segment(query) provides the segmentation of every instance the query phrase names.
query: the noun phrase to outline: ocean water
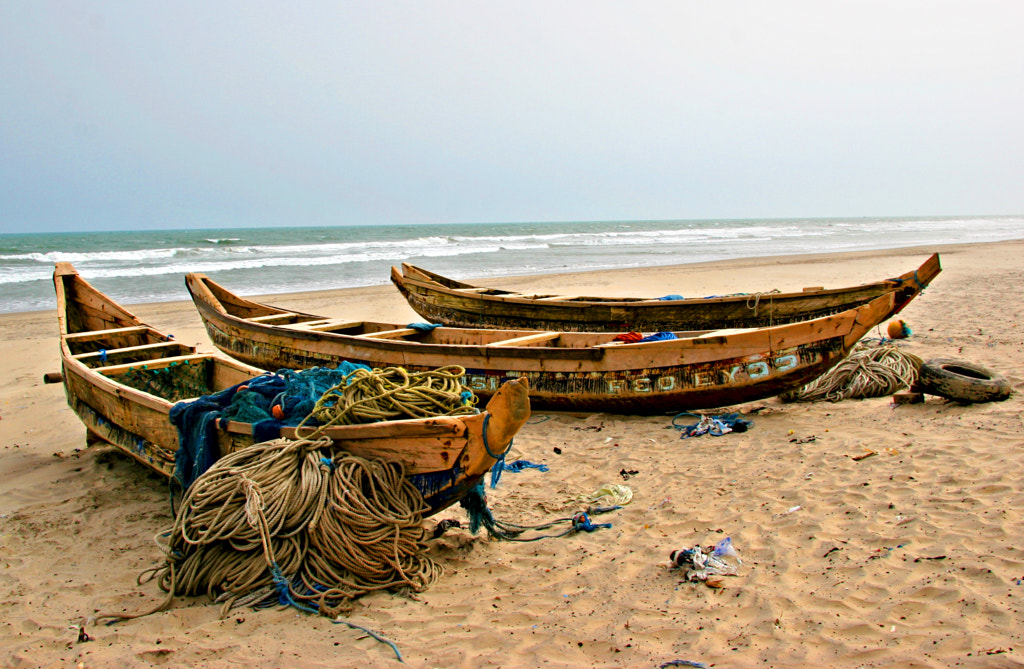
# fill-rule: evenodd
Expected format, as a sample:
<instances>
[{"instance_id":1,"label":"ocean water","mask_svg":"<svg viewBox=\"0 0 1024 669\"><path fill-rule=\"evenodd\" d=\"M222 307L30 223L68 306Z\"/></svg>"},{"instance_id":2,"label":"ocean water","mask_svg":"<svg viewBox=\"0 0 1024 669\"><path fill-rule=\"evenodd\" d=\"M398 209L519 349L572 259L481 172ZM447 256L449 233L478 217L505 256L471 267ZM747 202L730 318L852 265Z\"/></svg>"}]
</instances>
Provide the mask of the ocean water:
<instances>
[{"instance_id":1,"label":"ocean water","mask_svg":"<svg viewBox=\"0 0 1024 669\"><path fill-rule=\"evenodd\" d=\"M733 258L878 249L920 245L995 241L1024 238L1024 216L972 217L585 222L181 230L0 235L0 313L54 309L52 274L55 261L71 262L90 283L123 304L189 299L182 276L188 272L203 272L240 294L251 295L367 286L389 283L389 267L407 261L455 278L483 277L672 265Z\"/></svg>"}]
</instances>

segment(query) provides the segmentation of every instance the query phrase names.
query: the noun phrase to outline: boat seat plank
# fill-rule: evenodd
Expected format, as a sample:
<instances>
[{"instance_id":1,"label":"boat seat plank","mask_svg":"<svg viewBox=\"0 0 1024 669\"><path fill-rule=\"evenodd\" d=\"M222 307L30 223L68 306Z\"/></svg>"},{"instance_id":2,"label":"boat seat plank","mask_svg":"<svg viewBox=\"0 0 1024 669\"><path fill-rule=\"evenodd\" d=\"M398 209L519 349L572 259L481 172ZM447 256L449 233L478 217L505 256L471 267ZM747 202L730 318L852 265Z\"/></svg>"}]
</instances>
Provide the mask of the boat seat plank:
<instances>
[{"instance_id":1,"label":"boat seat plank","mask_svg":"<svg viewBox=\"0 0 1024 669\"><path fill-rule=\"evenodd\" d=\"M733 334L738 334L748 332L749 328L734 328L730 329L725 329L715 330L693 337L693 339L697 339L713 337L720 337Z\"/></svg>"},{"instance_id":2,"label":"boat seat plank","mask_svg":"<svg viewBox=\"0 0 1024 669\"><path fill-rule=\"evenodd\" d=\"M159 369L165 368L175 364L179 364L187 362L213 359L211 354L194 354L156 359L143 362L136 362L100 368L98 371L104 375L115 375L129 371L134 368Z\"/></svg>"},{"instance_id":3,"label":"boat seat plank","mask_svg":"<svg viewBox=\"0 0 1024 669\"><path fill-rule=\"evenodd\" d=\"M263 323L267 323L269 324L278 319L286 319L292 317L293 314L285 312L287 313L277 313L260 316L251 317L247 319L252 322Z\"/></svg>"},{"instance_id":4,"label":"boat seat plank","mask_svg":"<svg viewBox=\"0 0 1024 669\"><path fill-rule=\"evenodd\" d=\"M106 352L107 357L124 354L150 352L165 349L188 349L189 347L173 341L112 349L108 349ZM89 352L71 356L75 359L85 362L94 359L102 358L100 352Z\"/></svg>"},{"instance_id":5,"label":"boat seat plank","mask_svg":"<svg viewBox=\"0 0 1024 669\"><path fill-rule=\"evenodd\" d=\"M558 338L561 334L560 332L552 331L535 333L527 335L513 338L490 343L485 345L487 348L498 347L518 346L533 343L550 341Z\"/></svg>"},{"instance_id":6,"label":"boat seat plank","mask_svg":"<svg viewBox=\"0 0 1024 669\"><path fill-rule=\"evenodd\" d=\"M374 332L357 335L357 337L364 339L399 339L414 333L421 332L413 328L402 328L399 329Z\"/></svg>"},{"instance_id":7,"label":"boat seat plank","mask_svg":"<svg viewBox=\"0 0 1024 669\"><path fill-rule=\"evenodd\" d=\"M348 329L361 327L364 321L348 321L337 319L330 319L323 321L311 321L303 323L298 323L281 326L281 327L299 330L316 331L322 331Z\"/></svg>"},{"instance_id":8,"label":"boat seat plank","mask_svg":"<svg viewBox=\"0 0 1024 669\"><path fill-rule=\"evenodd\" d=\"M151 328L143 326L131 326L129 327L90 331L86 332L69 334L64 337L65 341L85 342L104 338L116 334L126 334L143 333L151 331Z\"/></svg>"},{"instance_id":9,"label":"boat seat plank","mask_svg":"<svg viewBox=\"0 0 1024 669\"><path fill-rule=\"evenodd\" d=\"M487 291L491 289L484 287L468 287L466 288L460 288L452 289L457 292L464 293L481 293Z\"/></svg>"}]
</instances>

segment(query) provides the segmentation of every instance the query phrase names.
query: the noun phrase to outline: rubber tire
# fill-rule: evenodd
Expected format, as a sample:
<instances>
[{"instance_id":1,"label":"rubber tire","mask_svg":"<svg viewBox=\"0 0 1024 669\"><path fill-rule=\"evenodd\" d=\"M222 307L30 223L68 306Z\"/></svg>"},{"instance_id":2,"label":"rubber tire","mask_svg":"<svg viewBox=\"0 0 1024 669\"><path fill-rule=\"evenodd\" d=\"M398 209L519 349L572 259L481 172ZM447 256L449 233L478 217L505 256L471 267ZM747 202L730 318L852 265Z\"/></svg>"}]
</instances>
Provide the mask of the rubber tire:
<instances>
[{"instance_id":1,"label":"rubber tire","mask_svg":"<svg viewBox=\"0 0 1024 669\"><path fill-rule=\"evenodd\" d=\"M935 358L922 363L919 374L919 385L922 392L964 403L980 403L1005 400L1011 395L1011 386L1006 378L979 365L961 360L949 358Z\"/></svg>"}]
</instances>

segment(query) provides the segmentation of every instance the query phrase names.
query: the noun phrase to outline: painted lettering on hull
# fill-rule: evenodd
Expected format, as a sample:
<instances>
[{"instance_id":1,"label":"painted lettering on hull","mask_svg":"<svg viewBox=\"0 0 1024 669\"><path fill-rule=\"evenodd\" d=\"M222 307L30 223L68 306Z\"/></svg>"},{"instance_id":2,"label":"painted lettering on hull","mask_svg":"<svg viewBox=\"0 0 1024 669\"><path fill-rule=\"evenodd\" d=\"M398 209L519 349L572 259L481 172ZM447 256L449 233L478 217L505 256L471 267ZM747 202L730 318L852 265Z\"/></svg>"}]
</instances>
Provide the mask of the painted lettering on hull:
<instances>
[{"instance_id":1,"label":"painted lettering on hull","mask_svg":"<svg viewBox=\"0 0 1024 669\"><path fill-rule=\"evenodd\" d=\"M785 374L801 366L801 358L804 365L814 364L824 358L822 352L802 352L800 356L789 353L771 357L734 361L717 365L677 367L661 371L651 369L647 373L625 372L589 372L567 373L523 372L486 372L482 370L469 370L462 382L474 392L493 393L509 378L526 377L532 388L552 392L586 392L612 396L621 395L669 393L682 391L688 388L709 389L769 379Z\"/></svg>"}]
</instances>

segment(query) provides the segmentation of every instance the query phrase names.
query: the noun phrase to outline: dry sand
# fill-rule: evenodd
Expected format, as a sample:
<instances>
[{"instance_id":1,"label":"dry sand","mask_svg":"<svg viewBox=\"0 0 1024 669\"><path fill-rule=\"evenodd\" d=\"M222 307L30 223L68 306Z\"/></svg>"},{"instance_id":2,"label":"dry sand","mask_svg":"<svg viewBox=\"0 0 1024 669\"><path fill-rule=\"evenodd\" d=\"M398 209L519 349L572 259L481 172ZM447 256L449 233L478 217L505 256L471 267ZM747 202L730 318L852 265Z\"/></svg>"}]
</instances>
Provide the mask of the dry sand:
<instances>
[{"instance_id":1,"label":"dry sand","mask_svg":"<svg viewBox=\"0 0 1024 669\"><path fill-rule=\"evenodd\" d=\"M635 496L625 509L593 519L613 523L612 529L531 543L499 542L454 529L432 544L431 554L447 571L436 584L413 599L385 592L365 597L347 618L395 641L409 667L657 667L677 659L724 667L774 666L1014 667L1024 665L1024 428L1021 415L1024 354L1024 242L763 259L664 268L505 279L491 284L581 294L712 294L862 283L902 273L941 250L944 270L929 289L900 315L915 332L902 346L921 357L958 357L1004 373L1016 389L1006 402L962 406L930 395L925 403L895 406L888 398L802 405L769 400L746 406L755 425L745 433L681 440L668 417L536 413L517 438L512 455L551 467L508 474L489 495L490 508L503 520L530 524L570 514L579 507L573 500L608 483L628 484ZM111 626L86 627L90 640L80 642L74 625L100 610L143 610L163 597L154 583L135 585L136 574L161 560L152 536L171 524L166 483L109 447L85 448L85 429L66 405L61 385L43 385L43 373L60 369L53 311L0 317L4 373L0 380L0 652L4 667L151 666L368 667L400 666L389 648L340 624L289 609L237 610L226 620L204 599L179 600L169 611ZM400 321L419 320L390 285L358 290L265 298L267 302L327 315ZM719 590L685 582L667 560L671 551L729 536L744 564ZM210 346L190 303L133 306L139 316L183 341ZM462 510L450 510L428 521L462 517Z\"/></svg>"}]
</instances>

